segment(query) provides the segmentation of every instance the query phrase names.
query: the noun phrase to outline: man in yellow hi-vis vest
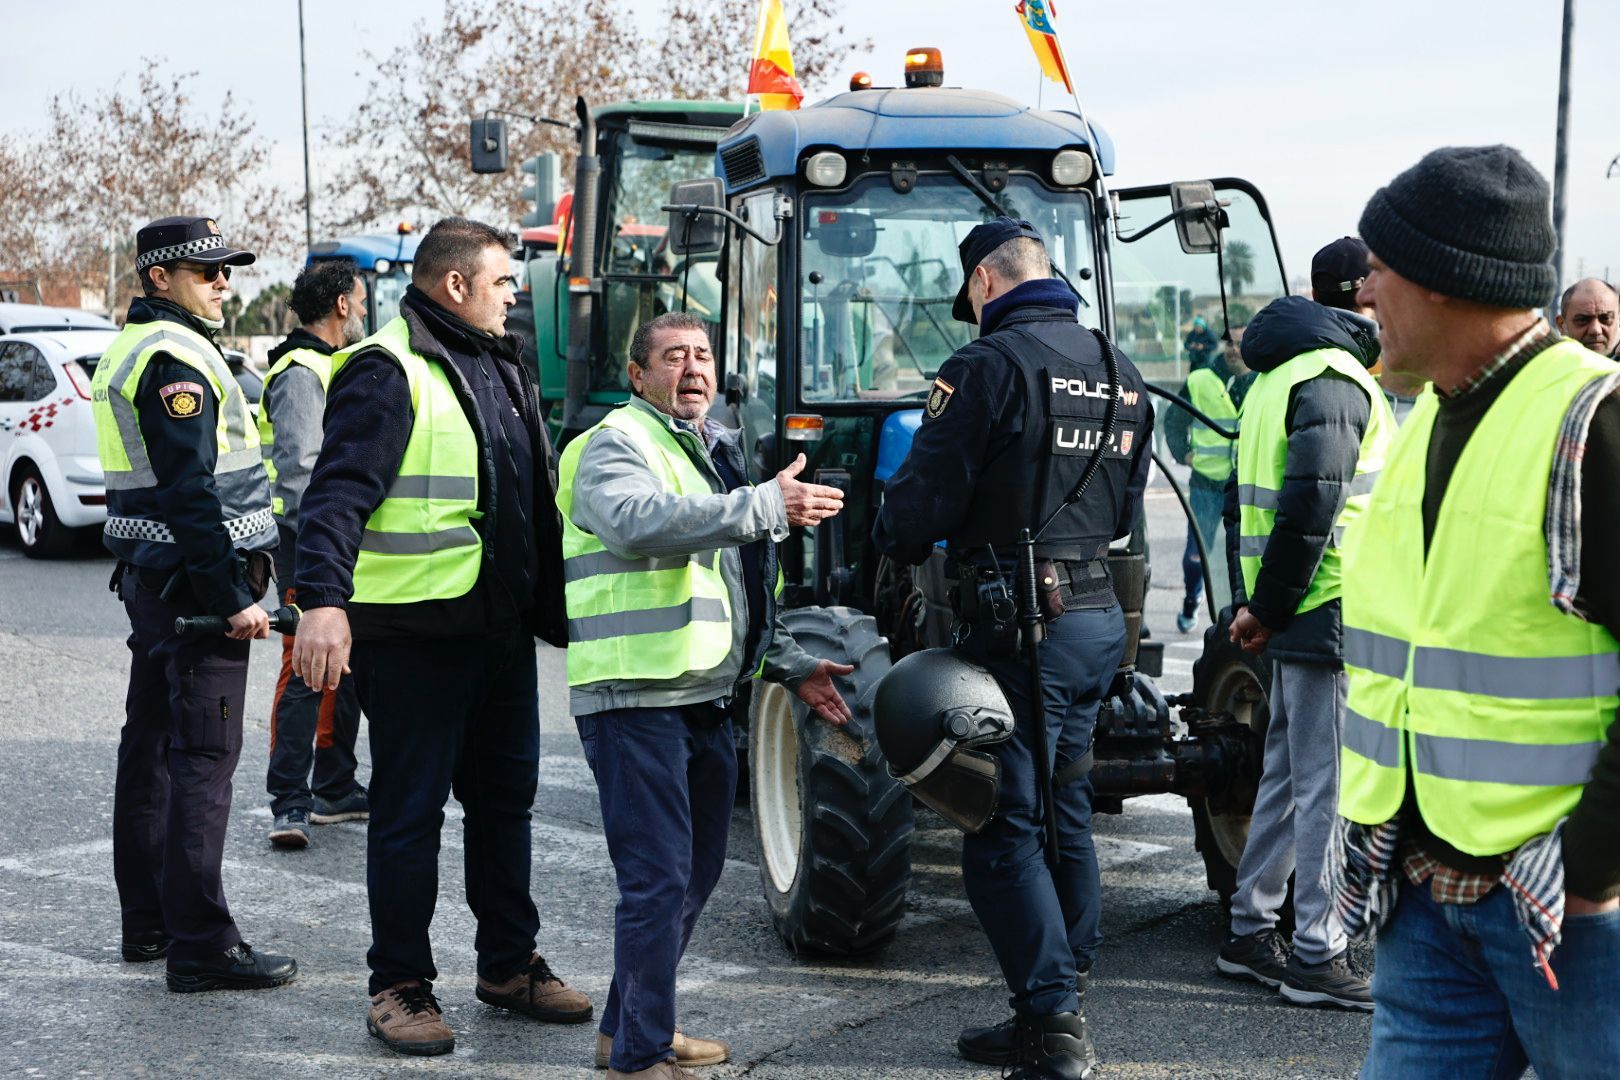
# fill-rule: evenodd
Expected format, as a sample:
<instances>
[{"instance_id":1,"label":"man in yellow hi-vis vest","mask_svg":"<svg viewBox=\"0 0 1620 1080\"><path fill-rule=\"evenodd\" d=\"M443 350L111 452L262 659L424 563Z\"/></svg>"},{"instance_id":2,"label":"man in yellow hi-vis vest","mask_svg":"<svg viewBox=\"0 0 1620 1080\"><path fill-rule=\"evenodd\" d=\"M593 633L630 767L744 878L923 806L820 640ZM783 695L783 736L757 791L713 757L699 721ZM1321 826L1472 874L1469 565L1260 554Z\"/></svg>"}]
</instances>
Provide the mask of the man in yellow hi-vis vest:
<instances>
[{"instance_id":1,"label":"man in yellow hi-vis vest","mask_svg":"<svg viewBox=\"0 0 1620 1080\"><path fill-rule=\"evenodd\" d=\"M276 583L284 605L297 604L294 569L300 503L321 445L327 391L333 373L333 354L365 337L366 285L355 264L345 258L311 262L296 276L288 303L302 324L271 351L261 399L258 425L279 537L276 558ZM267 784L273 818L267 838L278 847L299 850L310 844L310 825L365 819L370 812L366 792L355 780L355 747L361 710L350 679L331 692L312 689L291 670L294 635L283 636L282 667L270 713L270 746Z\"/></svg>"},{"instance_id":2,"label":"man in yellow hi-vis vest","mask_svg":"<svg viewBox=\"0 0 1620 1080\"><path fill-rule=\"evenodd\" d=\"M1349 690L1340 761L1339 831L1329 876L1350 933L1377 933L1372 1043L1361 1074L1367 1080L1520 1075L1531 1065L1541 1077L1611 1077L1620 1066L1620 726L1620 578L1615 559L1620 543L1620 366L1549 328L1540 311L1554 296L1554 247L1548 184L1515 149L1492 146L1437 149L1373 195L1359 222L1374 257L1361 297L1377 310L1388 368L1431 382L1400 431L1366 514L1350 528L1342 600Z\"/></svg>"},{"instance_id":3,"label":"man in yellow hi-vis vest","mask_svg":"<svg viewBox=\"0 0 1620 1080\"><path fill-rule=\"evenodd\" d=\"M92 377L92 403L107 494L106 546L119 559L112 582L129 616L131 665L117 764L113 812L113 860L123 922L122 956L131 963L167 958L167 983L174 992L271 987L291 981L297 970L292 958L258 953L243 941L225 900L221 872L234 769L240 757L250 639L268 637L269 617L257 603L265 591L276 534L258 441L247 402L212 336L223 327L222 306L233 267L253 263L255 255L229 246L212 218L169 216L138 231L136 266L144 294L131 302L125 327L103 353ZM177 616L228 616L229 633L185 638L176 632Z\"/></svg>"},{"instance_id":4,"label":"man in yellow hi-vis vest","mask_svg":"<svg viewBox=\"0 0 1620 1080\"><path fill-rule=\"evenodd\" d=\"M789 686L823 721L841 726L852 714L832 680L854 668L809 656L788 634L777 614L777 543L795 525L813 526L842 508L839 489L797 481L803 454L768 483L752 486L737 435L707 417L716 389L715 365L704 323L693 315L669 312L640 325L632 341L628 373L636 396L570 443L563 455L559 488L569 629L568 672L572 710L598 788L605 834L620 892L615 939L615 974L599 1027L596 1060L613 1077L691 1077L684 1067L720 1063L730 1054L725 1043L676 1032L675 976L686 943L724 864L737 766L731 726L731 702L755 675Z\"/></svg>"},{"instance_id":5,"label":"man in yellow hi-vis vest","mask_svg":"<svg viewBox=\"0 0 1620 1080\"><path fill-rule=\"evenodd\" d=\"M444 218L431 228L420 243L399 316L360 343L335 355L321 450L300 507L296 589L305 614L295 639L292 669L313 688L334 689L352 672L371 738L367 876L372 932L367 1030L391 1049L416 1056L449 1053L456 1041L432 990L437 974L429 933L438 895L438 853L445 806L453 791L465 814L467 897L478 924L476 997L483 1002L549 1023L583 1023L593 1015L590 999L558 976L536 949L540 918L531 893L531 814L538 781L539 735L535 638L564 645L560 536L552 449L539 413L532 354L505 331L506 311L514 302L510 235L469 218Z\"/></svg>"},{"instance_id":6,"label":"man in yellow hi-vis vest","mask_svg":"<svg viewBox=\"0 0 1620 1080\"><path fill-rule=\"evenodd\" d=\"M1231 930L1216 959L1219 972L1277 987L1284 1001L1370 1010L1368 983L1348 965L1347 942L1321 881L1335 823L1336 749L1346 686L1342 660L1339 591L1345 529L1362 513L1396 424L1369 370L1380 355L1375 326L1365 314L1336 305L1354 306L1354 293L1342 290L1317 300L1293 295L1273 301L1250 321L1241 341L1246 363L1259 373L1243 404L1235 483L1228 487L1226 510L1235 612L1230 635L1249 652L1265 652L1272 670L1263 770L1232 902ZM1296 928L1288 957L1275 927L1293 874Z\"/></svg>"}]
</instances>

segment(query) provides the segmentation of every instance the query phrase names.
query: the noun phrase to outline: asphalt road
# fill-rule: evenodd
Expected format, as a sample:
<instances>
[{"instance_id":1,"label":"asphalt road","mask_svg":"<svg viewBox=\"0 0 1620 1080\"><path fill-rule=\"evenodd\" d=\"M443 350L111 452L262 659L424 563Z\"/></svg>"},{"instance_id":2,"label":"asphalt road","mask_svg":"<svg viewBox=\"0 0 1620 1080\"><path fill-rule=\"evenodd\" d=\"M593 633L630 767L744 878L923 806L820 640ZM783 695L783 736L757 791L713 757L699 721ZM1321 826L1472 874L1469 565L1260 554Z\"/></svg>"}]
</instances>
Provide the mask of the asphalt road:
<instances>
[{"instance_id":1,"label":"asphalt road","mask_svg":"<svg viewBox=\"0 0 1620 1080\"><path fill-rule=\"evenodd\" d=\"M394 1057L365 1032L367 919L364 824L318 827L313 848L290 855L269 848L264 791L268 713L280 641L256 643L225 866L226 888L235 917L255 947L296 955L302 969L295 984L268 992L171 995L157 965L123 964L111 863L112 778L127 666L123 612L105 588L112 561L92 554L45 564L24 558L8 530L0 530L0 840L0 1076L366 1077L413 1071L447 1077L589 1077L593 1027L547 1027L486 1007L473 998L472 921L464 903L457 805L448 807L435 938L439 995L459 1041L454 1055L429 1060ZM909 912L895 941L875 957L854 961L794 958L779 945L761 897L751 816L741 807L734 817L730 859L681 970L680 1016L686 1031L729 1039L735 1059L703 1074L776 1079L994 1077L997 1071L959 1061L952 1046L959 1027L1001 1018L1007 994L959 883L959 834L921 813ZM1162 795L1128 802L1124 815L1099 818L1096 829L1104 869L1105 951L1094 972L1087 1008L1107 1078L1354 1076L1367 1043L1367 1017L1285 1006L1267 990L1218 978L1211 965L1224 928L1220 907L1205 885L1185 804ZM533 890L542 914L541 949L557 971L601 1001L610 975L613 884L593 785L566 709L561 653L541 646L542 769L535 823ZM1183 521L1168 489L1156 485L1148 504L1157 557L1148 623L1167 644L1166 690L1186 689L1201 632L1174 632Z\"/></svg>"}]
</instances>

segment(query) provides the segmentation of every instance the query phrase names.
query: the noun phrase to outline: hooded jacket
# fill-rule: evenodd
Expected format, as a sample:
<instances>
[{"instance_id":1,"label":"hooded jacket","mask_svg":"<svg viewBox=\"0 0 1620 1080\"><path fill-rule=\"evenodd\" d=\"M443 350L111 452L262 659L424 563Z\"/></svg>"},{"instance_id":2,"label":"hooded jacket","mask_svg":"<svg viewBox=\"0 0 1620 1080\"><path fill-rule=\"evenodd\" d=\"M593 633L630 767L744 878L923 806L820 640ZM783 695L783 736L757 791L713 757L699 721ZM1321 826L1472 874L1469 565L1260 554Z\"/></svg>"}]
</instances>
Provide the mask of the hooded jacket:
<instances>
[{"instance_id":1,"label":"hooded jacket","mask_svg":"<svg viewBox=\"0 0 1620 1080\"><path fill-rule=\"evenodd\" d=\"M1337 598L1300 615L1295 613L1315 574L1335 521L1346 503L1372 406L1366 392L1355 382L1331 370L1294 387L1286 415L1287 461L1275 523L1251 597L1245 594L1238 551L1237 471L1227 483L1224 510L1234 605L1247 604L1252 614L1272 632L1266 654L1272 659L1342 665L1342 621ZM1306 297L1290 296L1273 301L1250 321L1240 345L1245 363L1258 374L1272 371L1302 353L1327 348L1342 350L1370 369L1380 354L1375 322L1353 313L1326 307Z\"/></svg>"}]
</instances>

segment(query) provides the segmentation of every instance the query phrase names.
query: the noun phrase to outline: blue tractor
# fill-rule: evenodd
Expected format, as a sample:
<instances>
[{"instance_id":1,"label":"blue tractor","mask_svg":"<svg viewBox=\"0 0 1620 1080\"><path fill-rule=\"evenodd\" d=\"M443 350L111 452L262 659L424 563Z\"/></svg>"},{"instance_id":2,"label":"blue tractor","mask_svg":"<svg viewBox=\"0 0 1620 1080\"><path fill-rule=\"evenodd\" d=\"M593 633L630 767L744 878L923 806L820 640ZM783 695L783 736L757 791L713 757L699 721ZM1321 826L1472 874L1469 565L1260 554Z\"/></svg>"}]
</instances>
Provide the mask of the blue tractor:
<instances>
[{"instance_id":1,"label":"blue tractor","mask_svg":"<svg viewBox=\"0 0 1620 1080\"><path fill-rule=\"evenodd\" d=\"M409 225L401 223L393 234L367 234L342 237L313 244L307 256L308 263L334 259L346 259L355 262L366 283L368 313L365 332L369 335L398 315L400 302L409 283L412 265L419 239Z\"/></svg>"},{"instance_id":2,"label":"blue tractor","mask_svg":"<svg viewBox=\"0 0 1620 1080\"><path fill-rule=\"evenodd\" d=\"M726 406L714 415L743 430L758 476L770 477L802 450L815 480L846 491L845 512L814 529L797 529L784 546L786 623L809 651L857 666L841 688L856 717L846 730L807 722L803 705L778 686L760 685L749 710L747 770L764 890L778 932L791 949L847 954L872 950L892 937L903 915L911 871L914 805L884 766L872 729L873 689L894 658L949 641L944 552L917 569L880 558L868 538L885 482L903 458L937 368L975 330L949 317L961 278L956 245L972 227L999 213L1030 220L1045 238L1055 266L1080 297L1080 320L1107 332L1154 383L1176 385L1185 376L1179 341L1196 314L1236 332L1261 305L1287 291L1266 202L1243 180L1219 179L1110 191L1115 154L1109 138L1074 112L1036 110L999 94L944 87L936 51L913 50L904 87L851 90L801 110L756 113L732 125L715 149L717 176L678 183L671 192L664 283L704 274L721 285L716 342ZM1229 898L1258 774L1258 735L1266 714L1263 674L1221 644L1208 637L1192 694L1168 702L1155 684L1162 655L1148 642L1130 651L1099 719L1093 776L1099 810L1118 812L1126 796L1172 792L1190 799L1211 885ZM1135 640L1148 583L1140 534L1112 553L1113 580Z\"/></svg>"}]
</instances>

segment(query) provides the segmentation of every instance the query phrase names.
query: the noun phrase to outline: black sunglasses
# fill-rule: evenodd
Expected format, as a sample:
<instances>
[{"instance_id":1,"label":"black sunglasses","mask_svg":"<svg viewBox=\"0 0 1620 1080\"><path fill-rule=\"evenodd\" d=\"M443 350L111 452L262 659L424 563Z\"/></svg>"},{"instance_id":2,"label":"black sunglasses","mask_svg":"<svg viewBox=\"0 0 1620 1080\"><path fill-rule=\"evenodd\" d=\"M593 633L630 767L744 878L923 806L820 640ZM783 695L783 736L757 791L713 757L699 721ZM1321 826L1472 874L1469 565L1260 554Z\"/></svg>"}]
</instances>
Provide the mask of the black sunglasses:
<instances>
[{"instance_id":1,"label":"black sunglasses","mask_svg":"<svg viewBox=\"0 0 1620 1080\"><path fill-rule=\"evenodd\" d=\"M176 263L177 268L188 270L195 272L206 282L212 282L222 275L229 282L233 270L230 265L221 263L198 265L192 264Z\"/></svg>"}]
</instances>

